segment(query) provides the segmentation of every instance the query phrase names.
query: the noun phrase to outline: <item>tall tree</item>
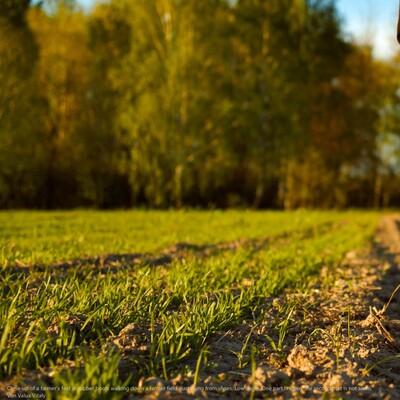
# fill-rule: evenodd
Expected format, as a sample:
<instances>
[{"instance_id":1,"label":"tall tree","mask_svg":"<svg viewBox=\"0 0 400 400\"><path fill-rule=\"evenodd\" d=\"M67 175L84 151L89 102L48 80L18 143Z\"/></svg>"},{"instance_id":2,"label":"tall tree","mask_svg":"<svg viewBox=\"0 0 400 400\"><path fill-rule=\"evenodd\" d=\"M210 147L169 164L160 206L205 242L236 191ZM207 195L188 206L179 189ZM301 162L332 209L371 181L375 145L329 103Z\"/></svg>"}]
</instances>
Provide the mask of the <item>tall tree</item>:
<instances>
[{"instance_id":1,"label":"tall tree","mask_svg":"<svg viewBox=\"0 0 400 400\"><path fill-rule=\"evenodd\" d=\"M47 110L45 123L43 129L46 135L46 170L45 177L46 199L46 206L50 208L58 206L71 206L75 205L78 184L77 178L81 169L85 170L86 161L82 138L84 133L88 129L89 121L88 105L89 69L90 62L87 44L88 40L84 14L76 9L75 3L71 1L58 1L52 3L51 14L38 9L34 10L30 14L30 24L40 45L40 61L39 68L41 92L46 104Z\"/></svg>"},{"instance_id":2,"label":"tall tree","mask_svg":"<svg viewBox=\"0 0 400 400\"><path fill-rule=\"evenodd\" d=\"M333 144L337 142L335 135L341 135L339 126L334 123L341 120L336 117L341 105L340 95L337 86L338 79L345 67L346 60L352 49L343 39L341 35L340 24L332 2L321 1L306 1L298 5L303 11L297 21L297 45L290 53L295 53L297 62L290 62L286 68L286 82L292 82L292 91L283 103L291 104L288 114L292 118L291 135L285 146L290 149L282 163L281 192L281 201L284 208L303 207L312 207L317 203L323 206L333 206L332 200L332 185L336 178L336 173L340 167L339 163L327 165L326 157L337 153L331 149L326 152L322 145L325 139ZM322 115L320 107L328 114ZM293 16L294 9L288 14ZM324 201L328 200L329 204Z\"/></svg>"},{"instance_id":3,"label":"tall tree","mask_svg":"<svg viewBox=\"0 0 400 400\"><path fill-rule=\"evenodd\" d=\"M122 142L123 133L117 125L117 113L120 100L120 93L113 83L113 74L117 71L123 57L129 52L131 36L130 27L123 9L110 3L101 3L96 5L88 20L90 65L89 70L89 84L87 97L89 117L89 126L82 134L82 141L86 162L79 174L79 181L83 190L82 195L97 207L126 206L130 204L129 185L121 160L126 152Z\"/></svg>"},{"instance_id":4,"label":"tall tree","mask_svg":"<svg viewBox=\"0 0 400 400\"><path fill-rule=\"evenodd\" d=\"M205 155L204 149L209 143L204 133L208 131L203 127L210 123L206 113L213 108L207 101L212 100L209 81L213 75L213 69L223 67L213 61L210 50L206 51L206 38L211 37L209 28L215 32L215 26L208 25L211 15L218 15L221 11L222 3L213 1L195 2L196 1L156 0L148 1L136 0L125 4L132 26L131 51L122 62L120 70L116 71L114 78L115 85L124 93L119 111L121 130L129 132L126 138L130 152L127 166L134 194L137 198L141 196L153 206L165 206L172 203L178 208L182 206L185 194L193 183L192 172L201 162L200 157ZM205 16L201 19L197 18L200 14Z\"/></svg>"},{"instance_id":5,"label":"tall tree","mask_svg":"<svg viewBox=\"0 0 400 400\"><path fill-rule=\"evenodd\" d=\"M40 180L43 163L43 155L41 150L43 139L40 129L43 108L40 99L37 82L37 46L32 33L26 22L26 16L30 2L25 0L11 1L1 1L0 8L0 168L0 205L9 207L34 206L40 206L39 194Z\"/></svg>"}]
</instances>

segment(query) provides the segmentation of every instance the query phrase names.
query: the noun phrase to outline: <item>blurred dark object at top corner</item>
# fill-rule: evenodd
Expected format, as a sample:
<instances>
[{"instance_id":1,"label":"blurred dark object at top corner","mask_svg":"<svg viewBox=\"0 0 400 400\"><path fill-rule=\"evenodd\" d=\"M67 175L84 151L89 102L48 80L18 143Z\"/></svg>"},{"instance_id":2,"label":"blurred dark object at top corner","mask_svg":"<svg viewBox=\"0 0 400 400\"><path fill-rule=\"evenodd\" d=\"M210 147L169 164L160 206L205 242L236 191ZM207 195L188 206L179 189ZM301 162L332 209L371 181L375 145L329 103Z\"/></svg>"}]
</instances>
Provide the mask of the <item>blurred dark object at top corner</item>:
<instances>
[{"instance_id":1,"label":"blurred dark object at top corner","mask_svg":"<svg viewBox=\"0 0 400 400\"><path fill-rule=\"evenodd\" d=\"M25 24L25 15L27 10L31 4L31 0L0 0L0 17L4 17L9 21L17 25ZM40 1L38 5L40 6L41 2Z\"/></svg>"}]
</instances>

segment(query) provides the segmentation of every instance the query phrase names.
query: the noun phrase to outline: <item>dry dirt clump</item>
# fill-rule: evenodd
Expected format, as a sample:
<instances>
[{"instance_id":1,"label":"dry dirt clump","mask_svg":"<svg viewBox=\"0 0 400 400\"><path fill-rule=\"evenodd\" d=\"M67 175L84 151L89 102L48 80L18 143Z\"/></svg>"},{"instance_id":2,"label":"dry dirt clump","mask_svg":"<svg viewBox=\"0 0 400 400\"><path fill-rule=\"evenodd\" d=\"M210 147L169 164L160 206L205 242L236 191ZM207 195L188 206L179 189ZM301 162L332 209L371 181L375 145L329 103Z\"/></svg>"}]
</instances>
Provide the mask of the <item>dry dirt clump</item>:
<instances>
[{"instance_id":1,"label":"dry dirt clump","mask_svg":"<svg viewBox=\"0 0 400 400\"><path fill-rule=\"evenodd\" d=\"M70 335L74 334L76 339L74 340L77 344L81 343L85 339L89 338L92 330L91 327L91 323L87 324L85 316L78 314L68 316L64 319L60 321L54 320L48 328L47 326L46 332L51 338L55 339L64 331Z\"/></svg>"},{"instance_id":2,"label":"dry dirt clump","mask_svg":"<svg viewBox=\"0 0 400 400\"><path fill-rule=\"evenodd\" d=\"M209 362L215 366L211 370L200 375L195 383L193 376L180 376L168 381L159 378L141 379L143 391L139 396L150 399L218 398L223 399L248 398L335 398L400 399L400 313L400 293L394 292L400 281L400 237L399 233L400 217L385 217L382 222L371 250L361 254L353 252L347 254L341 266L323 268L319 279L302 293L287 292L254 312L253 319L228 332L213 336L209 341ZM130 394L130 399L137 398L140 394ZM287 321L285 330L281 321ZM243 346L248 337L248 346ZM251 348L255 349L251 358Z\"/></svg>"},{"instance_id":3,"label":"dry dirt clump","mask_svg":"<svg viewBox=\"0 0 400 400\"><path fill-rule=\"evenodd\" d=\"M151 345L151 335L154 334L160 333L162 328L160 324L155 324L152 329L152 330L142 326L132 323L121 330L117 336L111 338L110 341L103 346L103 350L107 352L115 350L119 350L124 358L134 356L142 356L150 353Z\"/></svg>"}]
</instances>

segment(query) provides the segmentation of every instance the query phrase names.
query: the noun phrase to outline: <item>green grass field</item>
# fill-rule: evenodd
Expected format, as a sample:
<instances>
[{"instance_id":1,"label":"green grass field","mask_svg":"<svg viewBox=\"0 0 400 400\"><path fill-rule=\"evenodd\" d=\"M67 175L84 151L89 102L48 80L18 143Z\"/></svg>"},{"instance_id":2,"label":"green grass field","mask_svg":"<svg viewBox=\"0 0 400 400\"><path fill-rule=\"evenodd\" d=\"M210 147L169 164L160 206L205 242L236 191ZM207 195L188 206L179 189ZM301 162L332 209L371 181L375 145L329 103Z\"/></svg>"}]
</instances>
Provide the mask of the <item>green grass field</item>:
<instances>
[{"instance_id":1,"label":"green grass field","mask_svg":"<svg viewBox=\"0 0 400 400\"><path fill-rule=\"evenodd\" d=\"M211 339L228 332L243 324L255 327L275 298L284 290L307 291L323 266L334 270L348 252L368 246L372 239L379 215L371 212L318 212L300 211L288 213L239 211L189 212L134 211L124 212L73 211L69 212L0 212L0 376L3 381L17 382L30 374L45 386L70 387L97 387L136 386L145 378L156 377L168 380L181 374L195 384L203 374L211 375L220 370L218 358L211 345ZM237 362L229 368L239 373L242 369L256 364L262 356L262 349L251 343L250 335L243 337L241 349L231 350ZM291 311L291 304L283 304L272 328L277 334L276 339L268 336L271 348L279 354L285 347L285 335ZM115 399L125 397L125 392L82 392L65 390L55 398L75 399L98 398ZM157 265L148 261L149 254L155 256L168 254L166 261ZM105 264L93 263L92 258L113 255L115 259ZM141 261L129 262L129 254L147 254Z\"/></svg>"}]
</instances>

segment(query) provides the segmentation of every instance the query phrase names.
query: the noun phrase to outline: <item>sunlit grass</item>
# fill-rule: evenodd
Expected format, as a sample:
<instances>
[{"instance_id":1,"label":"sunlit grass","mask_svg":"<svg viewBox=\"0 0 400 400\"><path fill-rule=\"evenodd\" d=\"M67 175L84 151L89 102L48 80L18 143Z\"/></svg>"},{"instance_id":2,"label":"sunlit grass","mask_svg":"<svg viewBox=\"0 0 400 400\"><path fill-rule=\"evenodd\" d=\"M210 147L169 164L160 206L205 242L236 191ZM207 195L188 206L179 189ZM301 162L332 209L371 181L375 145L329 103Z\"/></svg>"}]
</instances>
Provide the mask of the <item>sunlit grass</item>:
<instances>
[{"instance_id":1,"label":"sunlit grass","mask_svg":"<svg viewBox=\"0 0 400 400\"><path fill-rule=\"evenodd\" d=\"M198 244L207 244L246 238L259 238L283 232L306 228L333 221L338 222L354 218L359 214L352 213L299 211L284 213L279 212L221 211L208 212L202 211L172 211L168 212L156 211L103 212L95 211L47 212L1 211L0 216L0 265L12 265L16 261L24 264L49 263L79 257L117 253L154 252L179 242L188 242Z\"/></svg>"},{"instance_id":2,"label":"sunlit grass","mask_svg":"<svg viewBox=\"0 0 400 400\"><path fill-rule=\"evenodd\" d=\"M60 367L69 360L85 366L74 372L57 375L56 382L68 384L97 381L103 385L123 381L107 375L105 370L93 361L127 325L134 324L146 330L148 346L145 355L136 354L127 360L135 384L141 376L163 376L166 380L184 368L188 360L206 358L208 340L213 334L222 333L252 318L254 310L261 306L267 307L271 297L277 295L285 288L303 288L323 266L334 269L348 251L365 246L371 240L378 216L371 213L309 213L304 211L291 214L247 212L210 213L194 212L163 213L159 212L71 213L2 213L3 265L0 277L0 376L4 378L28 370ZM257 238L271 236L262 246L249 246L209 255L188 252L184 257L159 267L142 264L101 273L88 265L70 268L67 273L60 274L56 267L22 273L11 267L16 261L32 262L30 252L36 251L35 262L53 262L84 253L154 251L180 241L195 243L216 243L246 237ZM273 343L279 351L284 348L285 330L282 324L279 342ZM9 245L12 241L21 253L10 253ZM72 249L59 245L67 236ZM80 234L89 239L81 243ZM27 237L36 229L36 237ZM286 314L281 317L287 322L290 318ZM244 364L244 351L240 359ZM12 235L13 223L16 228Z\"/></svg>"}]
</instances>

